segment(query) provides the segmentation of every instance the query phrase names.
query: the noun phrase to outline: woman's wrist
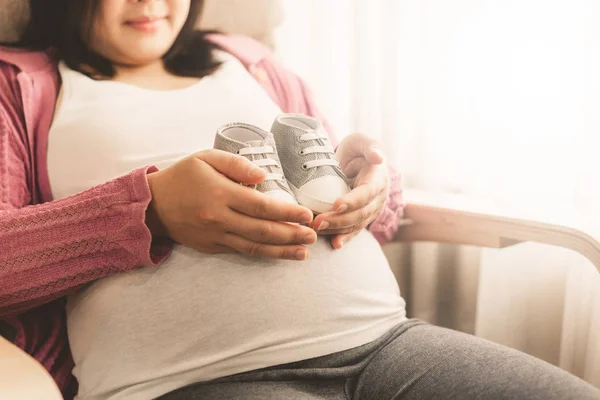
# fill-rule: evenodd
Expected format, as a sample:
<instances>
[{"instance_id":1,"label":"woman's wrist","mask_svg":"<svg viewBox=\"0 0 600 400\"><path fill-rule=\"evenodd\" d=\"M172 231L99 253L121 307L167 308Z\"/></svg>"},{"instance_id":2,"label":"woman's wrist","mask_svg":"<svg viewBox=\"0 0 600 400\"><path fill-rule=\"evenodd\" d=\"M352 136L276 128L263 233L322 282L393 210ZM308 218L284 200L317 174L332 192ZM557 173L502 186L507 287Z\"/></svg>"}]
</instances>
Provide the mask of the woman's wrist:
<instances>
[{"instance_id":1,"label":"woman's wrist","mask_svg":"<svg viewBox=\"0 0 600 400\"><path fill-rule=\"evenodd\" d=\"M152 198L147 208L145 222L153 237L158 238L164 237L168 237L168 233L165 227L157 213L155 209L155 201L153 193L153 187L154 173L150 173L147 177L150 190Z\"/></svg>"}]
</instances>

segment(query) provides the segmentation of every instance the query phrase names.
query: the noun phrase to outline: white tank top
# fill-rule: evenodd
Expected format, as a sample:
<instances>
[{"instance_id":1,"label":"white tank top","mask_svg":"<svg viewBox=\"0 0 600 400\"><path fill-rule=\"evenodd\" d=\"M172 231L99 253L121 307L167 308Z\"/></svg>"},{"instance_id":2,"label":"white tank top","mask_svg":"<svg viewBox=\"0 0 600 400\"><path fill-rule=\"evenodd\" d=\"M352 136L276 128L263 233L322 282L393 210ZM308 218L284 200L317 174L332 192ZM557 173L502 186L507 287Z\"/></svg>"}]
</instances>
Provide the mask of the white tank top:
<instances>
[{"instance_id":1,"label":"white tank top","mask_svg":"<svg viewBox=\"0 0 600 400\"><path fill-rule=\"evenodd\" d=\"M379 245L368 232L363 232L340 251L333 251L327 239L321 238L312 246L310 258L304 262L267 260L235 255L206 255L181 245L175 246L172 254L160 267L145 267L97 281L69 298L67 319L69 337L81 399L146 399L155 397L192 383L265 367L319 356L359 346L375 339L405 319L404 301ZM163 168L194 152L211 147L217 127L233 121L247 122L268 130L280 110L238 60L224 53L218 53L226 61L218 71L188 88L170 91L147 90L119 82L95 81L62 65L63 96L50 131L48 151L48 170L54 199L61 199L125 174L136 168L151 164Z\"/></svg>"}]
</instances>

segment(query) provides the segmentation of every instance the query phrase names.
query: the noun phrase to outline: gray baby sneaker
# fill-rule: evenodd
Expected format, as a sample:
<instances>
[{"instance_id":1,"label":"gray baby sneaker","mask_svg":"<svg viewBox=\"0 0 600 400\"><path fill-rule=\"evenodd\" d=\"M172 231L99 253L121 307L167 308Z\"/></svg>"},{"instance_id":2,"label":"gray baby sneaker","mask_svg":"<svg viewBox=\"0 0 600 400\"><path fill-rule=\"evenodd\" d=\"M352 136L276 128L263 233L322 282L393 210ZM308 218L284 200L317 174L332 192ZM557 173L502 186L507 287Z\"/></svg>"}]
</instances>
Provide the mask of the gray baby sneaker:
<instances>
[{"instance_id":1,"label":"gray baby sneaker","mask_svg":"<svg viewBox=\"0 0 600 400\"><path fill-rule=\"evenodd\" d=\"M213 148L244 156L256 165L264 169L267 173L267 177L262 183L255 185L255 189L271 197L281 200L296 203L297 202L287 182L283 173L277 151L276 145L272 134L250 124L238 123L233 123L222 126L217 132Z\"/></svg>"},{"instance_id":2,"label":"gray baby sneaker","mask_svg":"<svg viewBox=\"0 0 600 400\"><path fill-rule=\"evenodd\" d=\"M340 197L349 192L346 178L341 170L333 148L321 123L316 119L300 114L282 114L276 118L271 128L286 179L299 204L308 208L317 213L323 213L332 210L334 202Z\"/></svg>"}]
</instances>

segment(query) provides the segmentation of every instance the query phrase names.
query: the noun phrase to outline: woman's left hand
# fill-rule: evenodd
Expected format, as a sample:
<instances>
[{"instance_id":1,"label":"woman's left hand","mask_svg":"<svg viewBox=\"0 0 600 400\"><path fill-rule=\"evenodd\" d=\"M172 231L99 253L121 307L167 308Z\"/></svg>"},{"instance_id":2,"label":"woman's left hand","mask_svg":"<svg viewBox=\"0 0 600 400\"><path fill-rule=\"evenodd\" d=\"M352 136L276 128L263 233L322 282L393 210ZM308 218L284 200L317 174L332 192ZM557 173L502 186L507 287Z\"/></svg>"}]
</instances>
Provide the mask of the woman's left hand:
<instances>
[{"instance_id":1,"label":"woman's left hand","mask_svg":"<svg viewBox=\"0 0 600 400\"><path fill-rule=\"evenodd\" d=\"M388 197L389 189L388 172L384 156L377 142L361 134L354 134L345 138L337 148L336 154L343 172L351 183L352 190L334 203L333 211L318 215L310 225L320 235L333 235L331 242L333 248L339 249L376 219L384 206Z\"/></svg>"}]
</instances>

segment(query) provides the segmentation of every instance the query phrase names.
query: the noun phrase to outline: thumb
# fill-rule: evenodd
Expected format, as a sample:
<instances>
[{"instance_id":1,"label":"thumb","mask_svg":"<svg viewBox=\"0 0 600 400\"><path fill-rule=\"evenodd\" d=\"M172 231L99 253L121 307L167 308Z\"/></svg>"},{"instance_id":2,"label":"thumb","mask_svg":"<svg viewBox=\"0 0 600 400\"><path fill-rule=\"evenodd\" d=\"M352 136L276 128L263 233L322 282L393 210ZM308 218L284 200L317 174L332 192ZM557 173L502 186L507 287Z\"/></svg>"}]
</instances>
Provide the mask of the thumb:
<instances>
[{"instance_id":1,"label":"thumb","mask_svg":"<svg viewBox=\"0 0 600 400\"><path fill-rule=\"evenodd\" d=\"M344 155L350 160L356 157L362 157L367 160L368 163L377 165L383 163L385 157L379 147L378 142L362 134L352 134L345 139L340 145L340 147L344 147Z\"/></svg>"},{"instance_id":2,"label":"thumb","mask_svg":"<svg viewBox=\"0 0 600 400\"><path fill-rule=\"evenodd\" d=\"M262 182L266 176L266 172L262 169L254 164L244 157L220 150L212 149L199 152L194 155L195 157L211 166L216 170L234 181L246 184L257 184Z\"/></svg>"},{"instance_id":3,"label":"thumb","mask_svg":"<svg viewBox=\"0 0 600 400\"><path fill-rule=\"evenodd\" d=\"M364 153L365 158L369 163L374 165L378 165L384 163L385 157L383 153L376 142L372 140L372 143Z\"/></svg>"}]
</instances>

